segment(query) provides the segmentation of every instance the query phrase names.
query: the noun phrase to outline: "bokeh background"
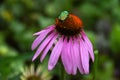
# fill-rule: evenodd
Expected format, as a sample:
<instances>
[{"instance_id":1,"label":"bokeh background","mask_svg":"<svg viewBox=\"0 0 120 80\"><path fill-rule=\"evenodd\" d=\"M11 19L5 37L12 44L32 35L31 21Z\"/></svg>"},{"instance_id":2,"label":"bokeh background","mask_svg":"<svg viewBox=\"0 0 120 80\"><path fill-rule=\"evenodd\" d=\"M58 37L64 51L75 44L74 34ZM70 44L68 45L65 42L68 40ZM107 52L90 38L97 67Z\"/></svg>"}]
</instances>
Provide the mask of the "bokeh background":
<instances>
[{"instance_id":1,"label":"bokeh background","mask_svg":"<svg viewBox=\"0 0 120 80\"><path fill-rule=\"evenodd\" d=\"M43 70L47 70L47 66L49 55L47 55L46 59L41 63L39 62L39 58L34 62L31 61L32 57L33 56L35 51L31 51L31 45L35 37L33 37L33 33L34 33L50 25L55 23L55 19L60 13L62 11L66 10L70 12L75 14L81 18L83 22L85 31L92 42L96 53L95 55L96 57L95 63L90 62L90 74L88 75L82 75L78 72L79 73L75 76L67 75L66 74L67 80L120 80L120 0L0 0L0 80L20 80L20 75L21 77L24 73L20 70L27 66L31 66L29 65L34 64L36 68L38 65L43 66L44 66ZM49 71L45 74L50 74L51 78L51 80L60 80L61 78L61 73L60 75L61 69L60 64L59 62L53 71ZM30 79L26 78L26 80L36 80L34 79Z\"/></svg>"}]
</instances>

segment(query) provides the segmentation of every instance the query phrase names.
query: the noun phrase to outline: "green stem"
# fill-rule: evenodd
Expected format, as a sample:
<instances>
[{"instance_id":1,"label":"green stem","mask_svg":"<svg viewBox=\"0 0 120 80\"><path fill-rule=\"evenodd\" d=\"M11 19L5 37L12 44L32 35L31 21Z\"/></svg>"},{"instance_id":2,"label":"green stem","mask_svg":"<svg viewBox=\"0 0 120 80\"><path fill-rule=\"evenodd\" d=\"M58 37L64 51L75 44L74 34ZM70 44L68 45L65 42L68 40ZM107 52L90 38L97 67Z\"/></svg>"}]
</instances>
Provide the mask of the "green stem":
<instances>
[{"instance_id":1,"label":"green stem","mask_svg":"<svg viewBox=\"0 0 120 80\"><path fill-rule=\"evenodd\" d=\"M95 57L95 61L93 67L94 68L93 71L93 80L97 80L97 73L98 61L98 50L95 50L94 53Z\"/></svg>"},{"instance_id":2,"label":"green stem","mask_svg":"<svg viewBox=\"0 0 120 80\"><path fill-rule=\"evenodd\" d=\"M66 80L66 73L62 64L61 65L61 80Z\"/></svg>"},{"instance_id":3,"label":"green stem","mask_svg":"<svg viewBox=\"0 0 120 80\"><path fill-rule=\"evenodd\" d=\"M61 74L61 80L65 80L65 77L64 79L65 75L63 68L62 67Z\"/></svg>"}]
</instances>

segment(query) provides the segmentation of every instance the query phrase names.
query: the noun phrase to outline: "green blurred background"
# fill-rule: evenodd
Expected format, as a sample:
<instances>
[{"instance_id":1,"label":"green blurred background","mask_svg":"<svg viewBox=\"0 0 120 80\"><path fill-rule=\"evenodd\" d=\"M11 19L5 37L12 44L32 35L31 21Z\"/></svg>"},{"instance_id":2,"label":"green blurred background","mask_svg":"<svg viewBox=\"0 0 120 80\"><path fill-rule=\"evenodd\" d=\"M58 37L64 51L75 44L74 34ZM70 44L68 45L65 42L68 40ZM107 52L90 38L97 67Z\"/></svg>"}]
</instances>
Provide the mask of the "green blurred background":
<instances>
[{"instance_id":1,"label":"green blurred background","mask_svg":"<svg viewBox=\"0 0 120 80\"><path fill-rule=\"evenodd\" d=\"M35 51L31 51L31 45L33 41L35 38L32 34L50 25L55 23L55 19L60 13L62 11L66 10L77 15L78 16L83 20L84 28L88 36L92 42L94 46L94 50L98 50L98 55L97 53L95 63L90 62L91 66L90 67L90 74L88 75L82 75L78 72L79 73L75 76L66 75L68 80L116 80L120 80L120 0L0 0L0 80L20 80L20 76L22 75L21 70L24 66L28 66L31 64L33 64L37 66L39 64L45 66L46 66L45 70L46 68L47 70L47 64L48 58L41 64L38 59L33 63L31 60L33 55ZM60 71L59 64L59 62L55 69L52 69L54 70L50 72L52 79L50 80L60 80L61 78L60 73L57 72Z\"/></svg>"}]
</instances>

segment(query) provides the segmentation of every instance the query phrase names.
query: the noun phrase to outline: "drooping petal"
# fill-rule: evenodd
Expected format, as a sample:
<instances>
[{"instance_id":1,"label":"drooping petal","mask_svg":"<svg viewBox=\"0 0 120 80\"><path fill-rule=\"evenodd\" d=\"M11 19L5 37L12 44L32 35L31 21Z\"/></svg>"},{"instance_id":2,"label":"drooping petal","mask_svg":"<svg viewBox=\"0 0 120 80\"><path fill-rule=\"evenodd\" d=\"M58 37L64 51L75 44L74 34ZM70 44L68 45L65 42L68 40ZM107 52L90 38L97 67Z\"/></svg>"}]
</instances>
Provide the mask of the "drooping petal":
<instances>
[{"instance_id":1,"label":"drooping petal","mask_svg":"<svg viewBox=\"0 0 120 80\"><path fill-rule=\"evenodd\" d=\"M42 62L45 57L47 53L50 49L58 36L58 34L56 34L47 46L45 50L44 50L42 55L41 56L40 61Z\"/></svg>"},{"instance_id":2,"label":"drooping petal","mask_svg":"<svg viewBox=\"0 0 120 80\"><path fill-rule=\"evenodd\" d=\"M79 55L75 53L76 51L75 52L76 48L75 50L76 47L74 43L73 44L72 36L70 39L70 53L71 51L70 55L71 53L72 63L72 73L74 76L77 72L77 63L78 57L77 56Z\"/></svg>"},{"instance_id":3,"label":"drooping petal","mask_svg":"<svg viewBox=\"0 0 120 80\"><path fill-rule=\"evenodd\" d=\"M48 36L41 44L38 48L35 54L32 59L32 61L34 61L42 51L47 45L52 38L53 38L56 33L54 32L53 32L49 35Z\"/></svg>"},{"instance_id":4,"label":"drooping petal","mask_svg":"<svg viewBox=\"0 0 120 80\"><path fill-rule=\"evenodd\" d=\"M64 39L64 40L62 52L61 56L62 62L66 72L69 74L73 73L72 72L72 62L70 50L70 45L71 47L70 42L67 42L67 38Z\"/></svg>"},{"instance_id":5,"label":"drooping petal","mask_svg":"<svg viewBox=\"0 0 120 80\"><path fill-rule=\"evenodd\" d=\"M83 37L85 43L87 44L86 47L88 47L89 54L93 62L94 62L94 56L93 47L91 42L88 38L84 31L82 29L81 34L82 38Z\"/></svg>"},{"instance_id":6,"label":"drooping petal","mask_svg":"<svg viewBox=\"0 0 120 80\"><path fill-rule=\"evenodd\" d=\"M75 60L78 68L81 74L85 73L84 72L82 65L80 52L79 48L80 46L79 38L74 38L74 49L73 47L75 55Z\"/></svg>"},{"instance_id":7,"label":"drooping petal","mask_svg":"<svg viewBox=\"0 0 120 80\"><path fill-rule=\"evenodd\" d=\"M85 74L88 74L89 72L89 54L85 47L83 40L84 39L80 39L80 48L81 60L82 64Z\"/></svg>"},{"instance_id":8,"label":"drooping petal","mask_svg":"<svg viewBox=\"0 0 120 80\"><path fill-rule=\"evenodd\" d=\"M55 28L55 25L50 25L52 26L49 26L46 28L40 31L33 34L33 36L36 36L41 34L47 31L46 30L50 31L49 30L51 31L52 30Z\"/></svg>"},{"instance_id":9,"label":"drooping petal","mask_svg":"<svg viewBox=\"0 0 120 80\"><path fill-rule=\"evenodd\" d=\"M34 50L43 40L47 35L47 34L53 30L54 29L48 29L40 32L42 33L36 38L32 44L31 49Z\"/></svg>"},{"instance_id":10,"label":"drooping petal","mask_svg":"<svg viewBox=\"0 0 120 80\"><path fill-rule=\"evenodd\" d=\"M58 41L54 48L53 49L51 54L50 57L48 64L48 69L51 70L53 69L57 62L61 53L63 45L63 37L61 37Z\"/></svg>"}]
</instances>

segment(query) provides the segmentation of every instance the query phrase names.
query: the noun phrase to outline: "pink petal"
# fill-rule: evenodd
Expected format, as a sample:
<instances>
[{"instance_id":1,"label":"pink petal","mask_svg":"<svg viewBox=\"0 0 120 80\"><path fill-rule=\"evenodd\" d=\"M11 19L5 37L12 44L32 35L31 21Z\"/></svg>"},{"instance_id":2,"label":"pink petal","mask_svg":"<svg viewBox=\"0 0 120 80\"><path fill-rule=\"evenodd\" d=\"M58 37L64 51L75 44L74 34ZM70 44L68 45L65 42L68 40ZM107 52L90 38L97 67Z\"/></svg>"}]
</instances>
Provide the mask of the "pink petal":
<instances>
[{"instance_id":1,"label":"pink petal","mask_svg":"<svg viewBox=\"0 0 120 80\"><path fill-rule=\"evenodd\" d=\"M33 50L42 42L40 41L44 41L43 40L47 35L47 34L53 30L54 29L48 29L46 30L42 31L44 30L42 30L40 35L36 38L32 44L31 49Z\"/></svg>"},{"instance_id":2,"label":"pink petal","mask_svg":"<svg viewBox=\"0 0 120 80\"><path fill-rule=\"evenodd\" d=\"M57 62L61 53L63 45L63 37L59 39L59 40L53 49L51 54L50 57L48 64L48 69L51 70L53 69Z\"/></svg>"},{"instance_id":3,"label":"pink petal","mask_svg":"<svg viewBox=\"0 0 120 80\"><path fill-rule=\"evenodd\" d=\"M73 47L74 51L75 58L74 56L75 62L76 63L79 70L82 75L84 72L82 65L80 52L79 50L80 44L78 41L78 39L74 38L74 49Z\"/></svg>"},{"instance_id":4,"label":"pink petal","mask_svg":"<svg viewBox=\"0 0 120 80\"><path fill-rule=\"evenodd\" d=\"M46 28L40 31L33 34L34 36L42 34L44 32L46 32L46 30L53 30L55 27L55 25L50 25L52 26L49 26Z\"/></svg>"},{"instance_id":5,"label":"pink petal","mask_svg":"<svg viewBox=\"0 0 120 80\"><path fill-rule=\"evenodd\" d=\"M62 61L65 69L68 74L71 74L72 72L72 61L71 57L70 48L71 44L70 46L70 40L68 43L66 37L64 40L62 53L61 56Z\"/></svg>"},{"instance_id":6,"label":"pink petal","mask_svg":"<svg viewBox=\"0 0 120 80\"><path fill-rule=\"evenodd\" d=\"M34 61L42 51L50 41L54 36L54 35L57 33L53 32L43 41L45 42L42 42L42 43L38 48L34 56L33 57L32 61Z\"/></svg>"},{"instance_id":7,"label":"pink petal","mask_svg":"<svg viewBox=\"0 0 120 80\"><path fill-rule=\"evenodd\" d=\"M73 45L73 41L71 37L70 39L70 47L71 49L70 50L71 54L70 52L72 60L72 73L74 76L77 72L77 63L78 61L77 62L78 58L78 54L74 53L76 52L75 49L76 51L75 47L76 48L74 44Z\"/></svg>"},{"instance_id":8,"label":"pink petal","mask_svg":"<svg viewBox=\"0 0 120 80\"><path fill-rule=\"evenodd\" d=\"M44 50L40 60L42 63L43 60L47 54L47 53L50 49L58 36L58 34L56 34L47 46L45 50Z\"/></svg>"},{"instance_id":9,"label":"pink petal","mask_svg":"<svg viewBox=\"0 0 120 80\"><path fill-rule=\"evenodd\" d=\"M88 74L89 72L89 54L85 47L84 42L81 38L80 41L80 48L81 60L82 64L85 74Z\"/></svg>"},{"instance_id":10,"label":"pink petal","mask_svg":"<svg viewBox=\"0 0 120 80\"><path fill-rule=\"evenodd\" d=\"M88 47L89 54L93 62L94 62L94 56L93 47L91 42L88 38L84 31L82 31L81 34L86 44L87 44L86 47Z\"/></svg>"}]
</instances>

